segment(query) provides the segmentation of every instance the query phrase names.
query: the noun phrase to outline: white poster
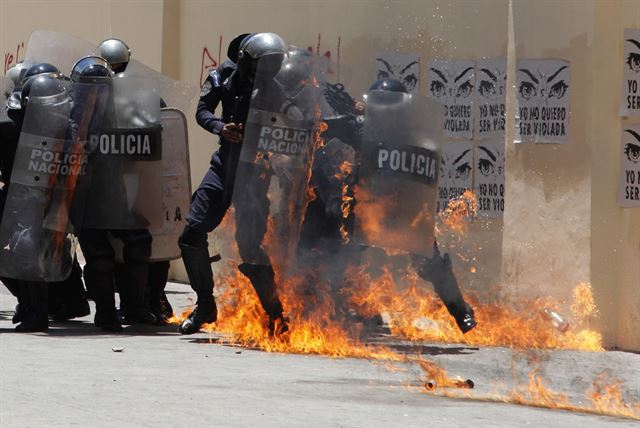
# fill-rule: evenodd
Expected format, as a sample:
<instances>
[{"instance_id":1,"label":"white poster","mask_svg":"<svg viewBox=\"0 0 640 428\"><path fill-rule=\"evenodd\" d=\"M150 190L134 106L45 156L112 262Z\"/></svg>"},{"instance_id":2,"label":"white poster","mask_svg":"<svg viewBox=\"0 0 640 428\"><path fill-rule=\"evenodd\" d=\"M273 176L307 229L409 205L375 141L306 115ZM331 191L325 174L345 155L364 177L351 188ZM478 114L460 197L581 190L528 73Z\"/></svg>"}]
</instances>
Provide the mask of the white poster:
<instances>
[{"instance_id":1,"label":"white poster","mask_svg":"<svg viewBox=\"0 0 640 428\"><path fill-rule=\"evenodd\" d=\"M505 148L503 138L497 138L478 142L476 147L474 175L475 191L478 198L478 215L493 218L502 218L504 209L505 178L504 180Z\"/></svg>"},{"instance_id":2,"label":"white poster","mask_svg":"<svg viewBox=\"0 0 640 428\"><path fill-rule=\"evenodd\" d=\"M473 188L473 144L469 141L448 141L443 144L440 169L440 175L438 185L438 193L437 208L438 212L443 211L447 206L450 200L458 197L466 191Z\"/></svg>"},{"instance_id":3,"label":"white poster","mask_svg":"<svg viewBox=\"0 0 640 428\"><path fill-rule=\"evenodd\" d=\"M571 70L569 61L552 59L536 59L534 60L519 60L517 67L517 95L518 107L516 113L516 143L527 142L563 143L568 141L570 106L570 80Z\"/></svg>"},{"instance_id":4,"label":"white poster","mask_svg":"<svg viewBox=\"0 0 640 428\"><path fill-rule=\"evenodd\" d=\"M640 116L640 94L638 89L640 78L640 29L624 29L624 56L622 90L622 95L619 116Z\"/></svg>"},{"instance_id":5,"label":"white poster","mask_svg":"<svg viewBox=\"0 0 640 428\"><path fill-rule=\"evenodd\" d=\"M476 136L477 140L483 140L489 138L503 136L505 127L506 99L506 59L501 58L499 59L490 59L480 60L476 62L475 81L476 97L476 101L474 109L474 117Z\"/></svg>"},{"instance_id":6,"label":"white poster","mask_svg":"<svg viewBox=\"0 0 640 428\"><path fill-rule=\"evenodd\" d=\"M407 54L391 52L380 52L376 54L374 69L374 79L385 79L389 78L398 80L403 83L410 93L420 94L420 57L415 54Z\"/></svg>"},{"instance_id":7,"label":"white poster","mask_svg":"<svg viewBox=\"0 0 640 428\"><path fill-rule=\"evenodd\" d=\"M640 207L640 125L623 125L621 138L622 142L621 147L621 157L620 180L618 195L618 201L620 206L625 207Z\"/></svg>"},{"instance_id":8,"label":"white poster","mask_svg":"<svg viewBox=\"0 0 640 428\"><path fill-rule=\"evenodd\" d=\"M471 139L473 128L472 110L474 96L475 74L475 60L434 60L429 62L428 71L428 96L437 99L445 105L444 130L444 136L451 138Z\"/></svg>"}]
</instances>

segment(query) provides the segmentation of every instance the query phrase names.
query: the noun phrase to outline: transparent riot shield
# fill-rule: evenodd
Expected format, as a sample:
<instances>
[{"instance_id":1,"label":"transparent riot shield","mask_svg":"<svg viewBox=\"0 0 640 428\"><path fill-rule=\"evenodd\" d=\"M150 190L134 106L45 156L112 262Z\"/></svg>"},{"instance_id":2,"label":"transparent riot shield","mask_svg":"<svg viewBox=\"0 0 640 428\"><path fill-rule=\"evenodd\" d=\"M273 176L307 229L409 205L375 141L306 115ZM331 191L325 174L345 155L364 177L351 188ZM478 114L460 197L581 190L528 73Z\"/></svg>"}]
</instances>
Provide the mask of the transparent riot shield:
<instances>
[{"instance_id":1,"label":"transparent riot shield","mask_svg":"<svg viewBox=\"0 0 640 428\"><path fill-rule=\"evenodd\" d=\"M188 144L188 139L186 118L183 113L175 109L161 109L162 137L162 181L163 221L161 226L149 230L153 238L150 261L166 261L181 258L181 253L178 244L178 239L183 230L187 214L190 208L191 190ZM122 240L112 238L111 243L115 250L117 260L122 261Z\"/></svg>"},{"instance_id":2,"label":"transparent riot shield","mask_svg":"<svg viewBox=\"0 0 640 428\"><path fill-rule=\"evenodd\" d=\"M44 30L37 30L32 32L27 43L25 54L25 62L35 64L45 62L55 66L64 74L68 76L73 66L80 58L97 53L97 47L87 41L72 35L60 32Z\"/></svg>"},{"instance_id":3,"label":"transparent riot shield","mask_svg":"<svg viewBox=\"0 0 640 428\"><path fill-rule=\"evenodd\" d=\"M359 243L407 253L431 256L434 239L438 171L440 160L443 108L439 102L413 95L386 91L370 91L367 98L363 133L362 162L355 194L357 201L355 208L355 239Z\"/></svg>"},{"instance_id":4,"label":"transparent riot shield","mask_svg":"<svg viewBox=\"0 0 640 428\"><path fill-rule=\"evenodd\" d=\"M97 94L94 89L85 88L92 96L92 104L87 104L79 111L72 106L71 94L83 91L72 86L66 89L61 85L55 93L51 93L51 86L44 88L34 84L31 88L25 113L0 227L0 276L24 280L53 282L64 280L70 272L75 252L76 241L73 233L82 209L82 183L87 174L87 160L84 151L89 123L95 115L95 107L99 104Z\"/></svg>"},{"instance_id":5,"label":"transparent riot shield","mask_svg":"<svg viewBox=\"0 0 640 428\"><path fill-rule=\"evenodd\" d=\"M98 229L145 229L161 225L163 216L162 189L162 151L160 113L160 98L155 80L121 75L113 79L111 85L112 93L103 122L93 124L87 148L90 182L82 227Z\"/></svg>"},{"instance_id":6,"label":"transparent riot shield","mask_svg":"<svg viewBox=\"0 0 640 428\"><path fill-rule=\"evenodd\" d=\"M88 55L99 55L98 47L95 45L75 36L61 32L45 30L36 30L30 35L24 60L32 63L45 62L55 65L64 74L69 74L73 65L81 58ZM199 88L163 75L133 58L129 62L126 71L128 75L157 80L159 85L160 95L166 106L178 109L182 111L188 111L199 92Z\"/></svg>"},{"instance_id":7,"label":"transparent riot shield","mask_svg":"<svg viewBox=\"0 0 640 428\"><path fill-rule=\"evenodd\" d=\"M315 119L321 85L324 75L317 59L310 55L286 59L283 64L261 60L256 74L252 99L246 123L233 194L233 201L236 212L236 239L242 261L249 264L266 265L270 263L270 258L276 258L279 266L285 267L291 261L298 238L306 200L314 143Z\"/></svg>"}]
</instances>

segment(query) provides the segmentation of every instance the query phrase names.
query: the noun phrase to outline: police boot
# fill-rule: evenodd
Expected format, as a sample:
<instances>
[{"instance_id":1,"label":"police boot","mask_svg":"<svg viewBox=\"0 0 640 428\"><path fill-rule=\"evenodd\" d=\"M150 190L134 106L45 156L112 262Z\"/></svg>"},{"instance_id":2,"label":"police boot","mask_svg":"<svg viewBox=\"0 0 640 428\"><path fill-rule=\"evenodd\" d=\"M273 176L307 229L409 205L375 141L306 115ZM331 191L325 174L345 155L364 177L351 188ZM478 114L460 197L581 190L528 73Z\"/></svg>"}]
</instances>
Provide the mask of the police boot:
<instances>
[{"instance_id":1,"label":"police boot","mask_svg":"<svg viewBox=\"0 0 640 428\"><path fill-rule=\"evenodd\" d=\"M148 300L149 308L156 318L159 325L167 324L169 319L173 317L173 309L170 304L164 291L168 278L168 273L170 266L168 261L154 262L149 263L148 278Z\"/></svg>"},{"instance_id":2,"label":"police boot","mask_svg":"<svg viewBox=\"0 0 640 428\"><path fill-rule=\"evenodd\" d=\"M419 276L425 280L432 283L437 294L444 304L448 311L454 318L458 327L462 333L466 333L475 327L477 323L475 319L473 310L469 304L465 301L459 288L457 280L452 270L451 258L447 252L442 258L436 245L434 249L434 256L430 259L426 259L418 271Z\"/></svg>"},{"instance_id":3,"label":"police boot","mask_svg":"<svg viewBox=\"0 0 640 428\"><path fill-rule=\"evenodd\" d=\"M148 263L129 262L125 263L126 283L124 287L127 291L120 289L120 296L126 293L127 297L126 302L126 307L123 308L121 320L122 324L155 324L157 320L153 313L149 310L147 295Z\"/></svg>"},{"instance_id":4,"label":"police boot","mask_svg":"<svg viewBox=\"0 0 640 428\"><path fill-rule=\"evenodd\" d=\"M90 268L85 268L85 277L87 289L89 293L93 298L96 307L96 311L94 319L94 324L98 327L107 332L118 332L122 331L122 326L116 312L113 279L112 274L105 272L94 273Z\"/></svg>"},{"instance_id":5,"label":"police boot","mask_svg":"<svg viewBox=\"0 0 640 428\"><path fill-rule=\"evenodd\" d=\"M70 275L66 280L59 282L49 284L49 314L54 321L66 321L75 318L86 316L90 314L90 309L86 294L82 280L82 270L77 260L74 260Z\"/></svg>"},{"instance_id":6,"label":"police boot","mask_svg":"<svg viewBox=\"0 0 640 428\"><path fill-rule=\"evenodd\" d=\"M262 306L269 317L268 329L269 327L269 334L277 336L283 334L289 330L287 320L283 315L283 308L278 296L275 283L275 275L273 269L270 265L262 265L243 263L238 266L239 270L250 280L258 296Z\"/></svg>"},{"instance_id":7,"label":"police boot","mask_svg":"<svg viewBox=\"0 0 640 428\"><path fill-rule=\"evenodd\" d=\"M43 332L48 330L49 323L48 320L48 311L47 296L48 284L36 282L24 282L22 286L26 288L23 295L29 296L26 302L27 306L23 314L21 323L16 327L16 331L21 332Z\"/></svg>"},{"instance_id":8,"label":"police boot","mask_svg":"<svg viewBox=\"0 0 640 428\"><path fill-rule=\"evenodd\" d=\"M214 281L209 256L208 249L195 247L183 244L180 244L183 262L192 288L197 294L197 306L187 319L183 321L179 328L180 334L193 334L199 331L203 324L212 323L217 320L217 308L213 294Z\"/></svg>"}]
</instances>

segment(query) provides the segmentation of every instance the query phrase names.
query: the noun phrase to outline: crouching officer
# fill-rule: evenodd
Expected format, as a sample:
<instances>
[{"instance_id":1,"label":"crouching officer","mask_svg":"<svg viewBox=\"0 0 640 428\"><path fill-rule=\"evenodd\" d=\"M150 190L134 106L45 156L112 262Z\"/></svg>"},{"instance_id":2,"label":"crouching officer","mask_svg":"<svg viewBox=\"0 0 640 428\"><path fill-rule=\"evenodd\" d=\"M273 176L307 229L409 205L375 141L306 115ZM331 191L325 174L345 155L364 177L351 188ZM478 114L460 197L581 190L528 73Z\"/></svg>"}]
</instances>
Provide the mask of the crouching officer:
<instances>
[{"instance_id":1,"label":"crouching officer","mask_svg":"<svg viewBox=\"0 0 640 428\"><path fill-rule=\"evenodd\" d=\"M250 36L240 35L232 44L240 39L237 69L227 62L226 67L211 72L202 88L196 116L199 125L220 137L220 149L212 155L210 166L200 185L193 195L186 226L179 240L183 261L192 287L197 295L197 307L181 325L179 329L182 334L192 334L198 331L203 324L217 321L217 309L213 294L214 283L206 233L214 230L221 222L231 203L234 183L238 165L244 127L249 110L255 76L259 59L283 63L287 46L278 35L271 33L259 33ZM239 268L250 279L269 318L269 327L272 333L282 333L288 329L283 314L283 309L276 290L273 270L270 265L251 265L244 262ZM237 236L240 254L252 252L259 245L262 237L257 235L247 239L243 236ZM222 103L222 117L214 116L214 110ZM243 227L237 219L238 228Z\"/></svg>"}]
</instances>

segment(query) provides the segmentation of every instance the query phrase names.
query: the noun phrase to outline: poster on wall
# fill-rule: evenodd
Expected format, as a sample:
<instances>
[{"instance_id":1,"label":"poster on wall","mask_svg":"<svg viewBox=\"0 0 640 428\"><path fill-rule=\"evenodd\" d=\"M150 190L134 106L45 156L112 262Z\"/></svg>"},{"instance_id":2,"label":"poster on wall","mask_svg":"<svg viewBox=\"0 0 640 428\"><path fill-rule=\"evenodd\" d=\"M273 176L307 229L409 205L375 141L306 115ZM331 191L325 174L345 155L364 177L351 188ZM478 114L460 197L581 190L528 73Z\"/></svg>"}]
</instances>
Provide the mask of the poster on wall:
<instances>
[{"instance_id":1,"label":"poster on wall","mask_svg":"<svg viewBox=\"0 0 640 428\"><path fill-rule=\"evenodd\" d=\"M433 60L428 63L428 96L437 99L445 105L445 112L443 132L445 137L464 139L472 139L473 123L472 119L475 79L475 60Z\"/></svg>"},{"instance_id":2,"label":"poster on wall","mask_svg":"<svg viewBox=\"0 0 640 428\"><path fill-rule=\"evenodd\" d=\"M638 88L640 80L640 29L624 29L624 40L623 77L621 93L622 93L619 114L621 116L640 116L640 93Z\"/></svg>"},{"instance_id":3,"label":"poster on wall","mask_svg":"<svg viewBox=\"0 0 640 428\"><path fill-rule=\"evenodd\" d=\"M621 146L621 163L619 183L618 200L620 206L625 207L640 207L640 125L623 125L622 129L621 138L622 142Z\"/></svg>"},{"instance_id":4,"label":"poster on wall","mask_svg":"<svg viewBox=\"0 0 640 428\"><path fill-rule=\"evenodd\" d=\"M498 218L502 218L504 212L505 176L505 147L503 138L495 138L478 142L475 151L475 163L474 174L475 190L478 200L478 215L481 217Z\"/></svg>"},{"instance_id":5,"label":"poster on wall","mask_svg":"<svg viewBox=\"0 0 640 428\"><path fill-rule=\"evenodd\" d=\"M475 77L476 75L475 94L476 100L474 108L474 127L476 131L476 139L481 140L504 135L506 106L506 58L492 59L478 60L476 64Z\"/></svg>"},{"instance_id":6,"label":"poster on wall","mask_svg":"<svg viewBox=\"0 0 640 428\"><path fill-rule=\"evenodd\" d=\"M547 143L563 143L568 141L571 91L571 84L570 79L571 73L570 62L565 60L551 59L529 59L518 61L517 70L517 100L518 104L516 112L516 143L526 142Z\"/></svg>"},{"instance_id":7,"label":"poster on wall","mask_svg":"<svg viewBox=\"0 0 640 428\"><path fill-rule=\"evenodd\" d=\"M374 68L374 80L383 79L394 79L403 83L410 93L420 94L420 57L415 54L408 54L392 52L378 52L375 57Z\"/></svg>"},{"instance_id":8,"label":"poster on wall","mask_svg":"<svg viewBox=\"0 0 640 428\"><path fill-rule=\"evenodd\" d=\"M448 141L443 144L442 150L440 170L440 176L438 184L438 190L437 211L440 212L447 208L449 201L460 196L467 190L473 189L473 144L469 141Z\"/></svg>"}]
</instances>

